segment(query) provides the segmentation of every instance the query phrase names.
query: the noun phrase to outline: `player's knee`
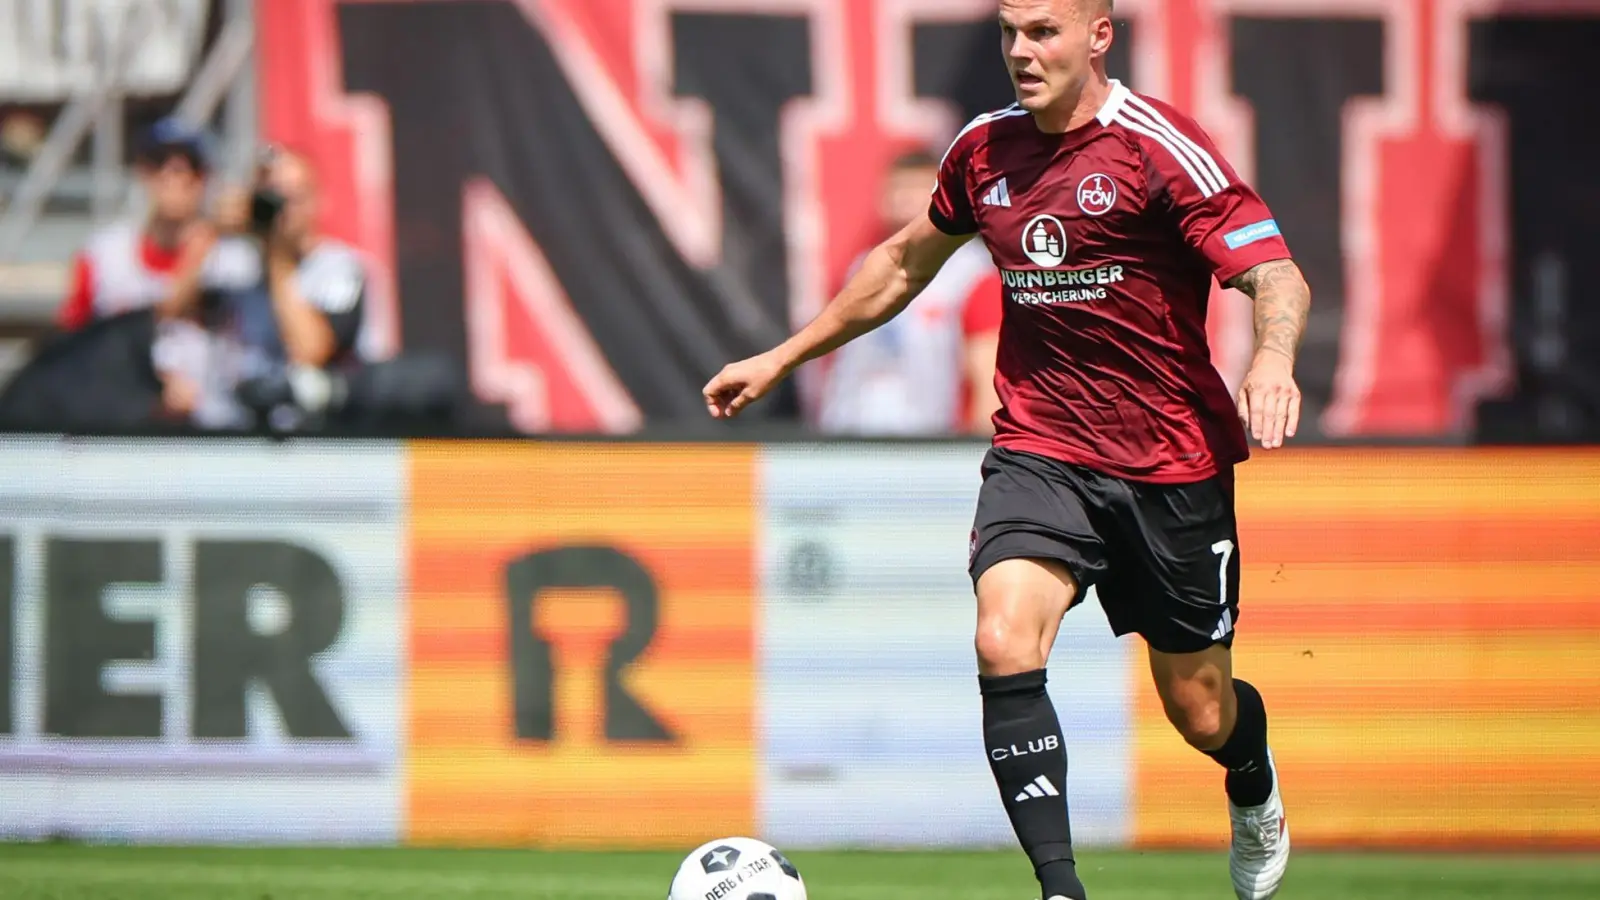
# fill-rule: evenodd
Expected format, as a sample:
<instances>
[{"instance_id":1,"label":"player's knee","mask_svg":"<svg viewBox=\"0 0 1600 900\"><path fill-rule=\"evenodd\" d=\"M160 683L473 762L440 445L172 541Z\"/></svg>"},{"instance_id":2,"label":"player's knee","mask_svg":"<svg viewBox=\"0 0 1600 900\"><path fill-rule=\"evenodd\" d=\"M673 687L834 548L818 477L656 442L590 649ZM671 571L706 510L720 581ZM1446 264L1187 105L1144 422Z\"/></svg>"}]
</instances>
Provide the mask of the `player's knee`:
<instances>
[{"instance_id":1,"label":"player's knee","mask_svg":"<svg viewBox=\"0 0 1600 900\"><path fill-rule=\"evenodd\" d=\"M1188 744L1202 751L1214 750L1225 742L1227 736L1224 727L1221 698L1199 697L1195 698L1169 698L1164 704L1168 719Z\"/></svg>"},{"instance_id":2,"label":"player's knee","mask_svg":"<svg viewBox=\"0 0 1600 900\"><path fill-rule=\"evenodd\" d=\"M980 673L993 676L1006 675L1037 670L1044 666L1040 645L1040 631L1012 617L999 612L980 616L975 641Z\"/></svg>"},{"instance_id":3,"label":"player's knee","mask_svg":"<svg viewBox=\"0 0 1600 900\"><path fill-rule=\"evenodd\" d=\"M975 644L981 673L985 675L1004 675L1036 670L1044 666L1046 650L1043 646L1047 632L1059 622L1071 603L1074 586L1070 574L1058 563L1019 558L1003 560L984 572L977 585L978 621Z\"/></svg>"}]
</instances>

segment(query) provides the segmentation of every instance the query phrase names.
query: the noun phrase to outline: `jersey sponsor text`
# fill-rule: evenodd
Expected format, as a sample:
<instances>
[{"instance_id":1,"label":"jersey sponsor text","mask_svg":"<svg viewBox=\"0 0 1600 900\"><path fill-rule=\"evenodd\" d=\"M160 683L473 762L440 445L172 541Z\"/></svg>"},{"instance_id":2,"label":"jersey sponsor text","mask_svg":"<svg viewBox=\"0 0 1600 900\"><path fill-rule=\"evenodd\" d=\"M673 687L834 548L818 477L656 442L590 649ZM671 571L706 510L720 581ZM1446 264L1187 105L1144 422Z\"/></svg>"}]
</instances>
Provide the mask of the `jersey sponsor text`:
<instances>
[{"instance_id":1,"label":"jersey sponsor text","mask_svg":"<svg viewBox=\"0 0 1600 900\"><path fill-rule=\"evenodd\" d=\"M1058 270L1002 270L1002 280L1011 301L1025 305L1049 305L1105 299L1109 295L1105 286L1122 282L1124 278L1124 265L1105 265L1089 268ZM1066 288L1062 290L1036 290L1041 289Z\"/></svg>"}]
</instances>

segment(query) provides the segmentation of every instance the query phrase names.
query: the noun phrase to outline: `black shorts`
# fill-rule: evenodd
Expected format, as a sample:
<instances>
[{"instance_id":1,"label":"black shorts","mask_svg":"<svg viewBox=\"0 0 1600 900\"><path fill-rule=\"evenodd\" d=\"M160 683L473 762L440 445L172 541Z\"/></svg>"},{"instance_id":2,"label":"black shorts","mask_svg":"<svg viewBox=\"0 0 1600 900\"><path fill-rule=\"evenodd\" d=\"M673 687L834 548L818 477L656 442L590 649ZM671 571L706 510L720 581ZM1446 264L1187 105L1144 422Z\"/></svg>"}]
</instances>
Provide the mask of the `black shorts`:
<instances>
[{"instance_id":1,"label":"black shorts","mask_svg":"<svg viewBox=\"0 0 1600 900\"><path fill-rule=\"evenodd\" d=\"M1079 585L1075 606L1093 585L1115 635L1139 632L1154 649L1170 653L1198 652L1218 643L1231 647L1238 610L1240 561L1231 468L1205 481L1183 484L1133 482L1033 454L994 448L985 456L968 568L974 583L991 565L1009 558L1043 558L1063 562Z\"/></svg>"}]
</instances>

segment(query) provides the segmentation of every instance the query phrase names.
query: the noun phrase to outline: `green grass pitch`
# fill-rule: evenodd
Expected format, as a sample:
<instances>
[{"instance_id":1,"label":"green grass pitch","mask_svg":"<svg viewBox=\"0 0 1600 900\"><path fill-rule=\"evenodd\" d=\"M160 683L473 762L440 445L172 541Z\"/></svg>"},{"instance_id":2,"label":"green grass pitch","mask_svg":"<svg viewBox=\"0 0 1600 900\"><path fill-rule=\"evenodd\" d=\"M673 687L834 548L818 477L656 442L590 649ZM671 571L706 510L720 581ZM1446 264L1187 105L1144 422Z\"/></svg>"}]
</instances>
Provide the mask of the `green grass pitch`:
<instances>
[{"instance_id":1,"label":"green grass pitch","mask_svg":"<svg viewBox=\"0 0 1600 900\"><path fill-rule=\"evenodd\" d=\"M653 853L556 853L464 850L272 849L252 850L61 845L0 845L0 898L15 900L327 900L335 898L533 898L549 900L662 900L679 855ZM1407 856L1298 853L1280 898L1287 900L1498 900L1571 900L1600 898L1600 857ZM789 854L807 879L810 900L1034 900L1037 893L1019 853L796 853ZM1219 854L1083 852L1080 868L1095 900L1230 900L1225 857Z\"/></svg>"}]
</instances>

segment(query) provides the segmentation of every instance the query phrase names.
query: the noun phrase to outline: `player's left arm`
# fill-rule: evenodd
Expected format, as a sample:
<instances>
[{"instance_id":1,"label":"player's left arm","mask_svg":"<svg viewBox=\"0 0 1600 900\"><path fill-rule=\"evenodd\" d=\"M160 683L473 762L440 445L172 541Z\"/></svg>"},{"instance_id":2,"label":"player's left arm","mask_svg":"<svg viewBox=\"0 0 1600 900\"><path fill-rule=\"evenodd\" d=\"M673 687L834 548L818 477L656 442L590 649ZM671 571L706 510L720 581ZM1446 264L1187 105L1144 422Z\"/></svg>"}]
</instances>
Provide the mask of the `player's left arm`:
<instances>
[{"instance_id":1,"label":"player's left arm","mask_svg":"<svg viewBox=\"0 0 1600 900\"><path fill-rule=\"evenodd\" d=\"M1301 403L1301 393L1294 379L1293 367L1310 308L1310 289L1299 268L1290 258L1260 262L1226 283L1250 297L1254 306L1255 350L1251 366L1241 387L1238 399L1239 414L1257 440L1268 450L1277 447L1297 432Z\"/></svg>"},{"instance_id":2,"label":"player's left arm","mask_svg":"<svg viewBox=\"0 0 1600 900\"><path fill-rule=\"evenodd\" d=\"M1172 215L1187 244L1206 260L1219 283L1238 289L1253 299L1255 311L1256 352L1237 399L1240 417L1264 449L1277 448L1297 431L1301 396L1293 376L1295 357L1309 309L1310 291L1269 208L1255 190L1244 182L1198 125L1174 109L1137 99L1134 121L1142 130L1147 176L1152 196Z\"/></svg>"}]
</instances>

